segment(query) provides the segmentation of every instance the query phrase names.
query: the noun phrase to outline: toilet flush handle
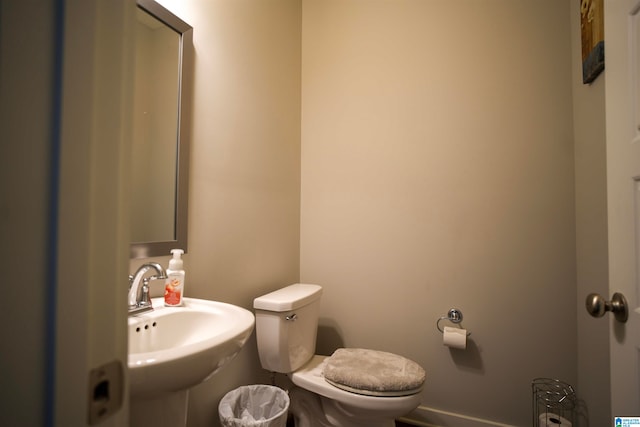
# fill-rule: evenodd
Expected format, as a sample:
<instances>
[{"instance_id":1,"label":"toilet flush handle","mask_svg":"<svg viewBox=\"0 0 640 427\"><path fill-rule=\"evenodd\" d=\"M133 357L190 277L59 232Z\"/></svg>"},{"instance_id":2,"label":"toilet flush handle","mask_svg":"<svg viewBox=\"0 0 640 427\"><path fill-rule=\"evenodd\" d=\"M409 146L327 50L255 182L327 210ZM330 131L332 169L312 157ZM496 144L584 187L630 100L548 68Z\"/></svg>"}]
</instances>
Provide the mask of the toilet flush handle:
<instances>
[{"instance_id":1,"label":"toilet flush handle","mask_svg":"<svg viewBox=\"0 0 640 427\"><path fill-rule=\"evenodd\" d=\"M285 320L290 321L296 321L297 319L297 315L296 313L292 313L292 314L285 317Z\"/></svg>"}]
</instances>

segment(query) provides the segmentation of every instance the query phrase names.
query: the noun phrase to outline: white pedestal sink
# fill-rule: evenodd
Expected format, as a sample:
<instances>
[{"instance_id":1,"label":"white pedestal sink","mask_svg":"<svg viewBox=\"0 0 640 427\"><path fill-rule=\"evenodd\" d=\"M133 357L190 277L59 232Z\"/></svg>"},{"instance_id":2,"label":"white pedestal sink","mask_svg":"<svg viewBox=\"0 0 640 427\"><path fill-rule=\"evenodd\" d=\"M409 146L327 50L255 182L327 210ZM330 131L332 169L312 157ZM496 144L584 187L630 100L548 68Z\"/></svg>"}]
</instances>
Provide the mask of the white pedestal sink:
<instances>
[{"instance_id":1,"label":"white pedestal sink","mask_svg":"<svg viewBox=\"0 0 640 427\"><path fill-rule=\"evenodd\" d=\"M163 298L153 298L152 302L155 310L128 317L128 337L129 341L128 368L130 383L131 409L131 426L176 426L185 425L188 399L188 389L204 381L215 373L238 354L253 330L255 319L250 311L230 304L184 297L182 307L165 307Z\"/></svg>"}]
</instances>

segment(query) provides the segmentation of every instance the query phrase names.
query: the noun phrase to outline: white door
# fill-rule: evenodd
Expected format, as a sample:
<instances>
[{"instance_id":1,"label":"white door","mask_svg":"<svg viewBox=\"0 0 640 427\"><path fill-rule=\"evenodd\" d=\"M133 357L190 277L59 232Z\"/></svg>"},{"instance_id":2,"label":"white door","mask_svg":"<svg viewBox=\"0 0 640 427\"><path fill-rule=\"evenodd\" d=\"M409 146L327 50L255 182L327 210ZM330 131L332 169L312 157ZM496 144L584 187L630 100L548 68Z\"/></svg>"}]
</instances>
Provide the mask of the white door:
<instances>
[{"instance_id":1,"label":"white door","mask_svg":"<svg viewBox=\"0 0 640 427\"><path fill-rule=\"evenodd\" d=\"M638 269L640 265L640 45L640 0L605 0L605 59L607 166L609 249L609 297L618 292L624 295L628 301L629 315L627 322L622 323L609 316L612 332L610 336L612 416L640 416L640 314Z\"/></svg>"},{"instance_id":2,"label":"white door","mask_svg":"<svg viewBox=\"0 0 640 427\"><path fill-rule=\"evenodd\" d=\"M55 426L76 426L93 425L121 427L128 425L128 395L126 389L127 341L126 300L129 268L128 193L126 186L130 143L128 133L131 99L130 91L132 55L129 51L135 13L135 2L128 0L65 0L64 61L61 126L59 210L58 220L56 322Z\"/></svg>"}]
</instances>

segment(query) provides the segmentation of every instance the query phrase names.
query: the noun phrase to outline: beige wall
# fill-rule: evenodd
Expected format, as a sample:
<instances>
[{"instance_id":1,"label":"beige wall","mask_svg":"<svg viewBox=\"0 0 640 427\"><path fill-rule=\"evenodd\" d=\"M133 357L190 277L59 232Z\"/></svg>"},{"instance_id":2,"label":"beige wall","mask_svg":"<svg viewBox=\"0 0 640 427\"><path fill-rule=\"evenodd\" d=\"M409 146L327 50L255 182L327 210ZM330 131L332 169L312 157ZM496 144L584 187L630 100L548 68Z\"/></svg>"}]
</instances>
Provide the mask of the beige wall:
<instances>
[{"instance_id":1,"label":"beige wall","mask_svg":"<svg viewBox=\"0 0 640 427\"><path fill-rule=\"evenodd\" d=\"M588 87L577 84L575 7L555 1L519 2L420 1L290 0L161 1L194 26L196 57L190 216L187 295L231 302L250 308L254 296L301 278L325 286L319 349L326 352L341 344L390 350L414 358L429 371L423 405L493 420L528 426L530 378L551 375L577 384L590 409L592 426L608 420L608 379L586 375L601 357L592 352L606 333L582 311L583 296L606 280L603 168L603 79ZM40 322L34 322L22 341L31 359L3 353L3 365L22 378L4 381L12 388L2 413L6 418L16 414L37 422L43 401L21 397L41 394L42 368ZM216 405L222 394L240 384L266 381L252 340L228 369L192 391L189 425L217 425ZM33 290L28 306L21 306L19 315L42 317L44 254L32 251L44 241L42 215L4 223L15 225L27 220L30 240L4 229L7 245L19 241L26 246L6 248L18 260L29 259L29 270L20 269L19 280ZM47 107L37 120L32 105L13 104L10 111L3 103L3 128L12 140L46 141ZM10 206L43 212L43 168L22 168L19 146L14 143L5 157L14 168L4 168L8 193L18 172L29 172L22 182L33 186ZM472 339L466 352L442 348L434 321L453 305L462 308ZM300 200L300 136L302 123L302 204ZM9 111L38 125L23 127ZM10 295L23 295L25 287L9 287ZM26 73L31 90L40 79ZM575 130L575 196L572 143ZM2 89L12 87L3 72ZM571 81L575 111L571 116ZM49 10L41 20L49 26ZM28 40L41 47L42 38Z\"/></svg>"},{"instance_id":2,"label":"beige wall","mask_svg":"<svg viewBox=\"0 0 640 427\"><path fill-rule=\"evenodd\" d=\"M166 7L194 27L195 71L189 206L189 246L185 261L186 273L185 295L229 302L251 309L254 297L299 279L300 136L300 47L301 3L294 0L271 0L267 2L251 0L162 0ZM267 374L260 369L253 337L235 361L213 379L190 391L189 426L218 425L217 403L226 392L240 385L268 381Z\"/></svg>"},{"instance_id":3,"label":"beige wall","mask_svg":"<svg viewBox=\"0 0 640 427\"><path fill-rule=\"evenodd\" d=\"M301 280L324 285L320 350L328 353L337 345L360 346L397 352L418 361L428 372L422 401L425 406L516 425L530 425L531 379L545 375L576 383L575 227L569 6L567 2L495 0L490 2L461 1L304 0L302 32L302 149ZM472 336L467 351L446 349L434 322L451 307L460 307Z\"/></svg>"},{"instance_id":4,"label":"beige wall","mask_svg":"<svg viewBox=\"0 0 640 427\"><path fill-rule=\"evenodd\" d=\"M575 76L576 41L566 22L575 23L566 3L549 0L523 3L506 0L479 3L462 1L302 1L281 1L265 4L252 0L224 2L164 0L164 4L195 27L196 71L192 163L187 295L232 302L250 308L254 296L299 279L325 286L318 350L327 353L338 345L363 346L402 353L420 362L429 373L419 418L430 413L426 407L518 425L530 424L530 380L541 375L564 379L583 388L594 421L607 412L592 406L609 393L583 375L596 358L576 357L577 344L585 350L589 339L576 339L576 320L584 334L581 287L576 310L576 238L579 280L602 268L602 229L591 226L598 223L603 194L588 194L590 186L601 187L599 148L597 140L601 87L574 85L576 113L572 116L571 91ZM241 384L268 381L258 366L254 340L228 369L191 393L190 426L216 422L216 403L225 392ZM434 321L452 306L461 308L472 337L466 352L451 351L442 346ZM301 226L298 219L300 166L302 170ZM576 129L575 196L574 191L573 133ZM298 145L302 123L302 154Z\"/></svg>"},{"instance_id":5,"label":"beige wall","mask_svg":"<svg viewBox=\"0 0 640 427\"><path fill-rule=\"evenodd\" d=\"M580 26L580 3L572 0L571 11L573 66L572 76L574 105L575 183L576 211L576 247L578 343L577 361L578 365L578 391L588 410L590 426L610 425L612 419L610 399L609 358L609 322L605 319L593 319L584 308L586 295L594 291L608 297L607 209L606 174L605 95L604 73L590 85L582 85Z\"/></svg>"}]
</instances>

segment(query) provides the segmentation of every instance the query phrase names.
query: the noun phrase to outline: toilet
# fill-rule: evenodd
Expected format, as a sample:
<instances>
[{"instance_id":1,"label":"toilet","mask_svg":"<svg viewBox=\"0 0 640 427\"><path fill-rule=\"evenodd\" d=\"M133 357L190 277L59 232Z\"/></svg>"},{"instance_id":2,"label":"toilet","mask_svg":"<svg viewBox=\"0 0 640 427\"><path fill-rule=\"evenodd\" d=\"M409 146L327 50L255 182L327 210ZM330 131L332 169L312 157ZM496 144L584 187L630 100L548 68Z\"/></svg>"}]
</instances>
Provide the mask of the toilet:
<instances>
[{"instance_id":1,"label":"toilet","mask_svg":"<svg viewBox=\"0 0 640 427\"><path fill-rule=\"evenodd\" d=\"M291 402L290 409L297 427L394 427L396 418L407 414L418 407L425 378L425 370L409 359L390 353L364 349L339 349L331 356L315 355L319 310L322 287L314 284L294 284L254 299L257 345L261 364L264 369L288 375L295 386L289 393Z\"/></svg>"}]
</instances>

